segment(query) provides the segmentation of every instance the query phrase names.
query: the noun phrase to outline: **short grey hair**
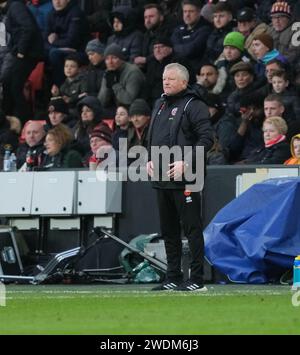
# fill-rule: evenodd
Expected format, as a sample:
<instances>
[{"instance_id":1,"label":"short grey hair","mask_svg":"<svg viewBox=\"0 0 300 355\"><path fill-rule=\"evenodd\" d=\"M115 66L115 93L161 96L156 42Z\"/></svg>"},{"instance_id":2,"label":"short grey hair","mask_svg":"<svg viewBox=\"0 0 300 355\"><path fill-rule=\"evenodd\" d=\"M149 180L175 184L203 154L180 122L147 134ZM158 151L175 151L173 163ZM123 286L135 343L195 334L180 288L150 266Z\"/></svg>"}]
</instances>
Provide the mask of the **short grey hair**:
<instances>
[{"instance_id":1,"label":"short grey hair","mask_svg":"<svg viewBox=\"0 0 300 355\"><path fill-rule=\"evenodd\" d=\"M184 80L188 82L189 82L189 73L186 67L178 63L171 63L167 65L166 65L164 69L164 72L170 70L176 70L180 77Z\"/></svg>"}]
</instances>

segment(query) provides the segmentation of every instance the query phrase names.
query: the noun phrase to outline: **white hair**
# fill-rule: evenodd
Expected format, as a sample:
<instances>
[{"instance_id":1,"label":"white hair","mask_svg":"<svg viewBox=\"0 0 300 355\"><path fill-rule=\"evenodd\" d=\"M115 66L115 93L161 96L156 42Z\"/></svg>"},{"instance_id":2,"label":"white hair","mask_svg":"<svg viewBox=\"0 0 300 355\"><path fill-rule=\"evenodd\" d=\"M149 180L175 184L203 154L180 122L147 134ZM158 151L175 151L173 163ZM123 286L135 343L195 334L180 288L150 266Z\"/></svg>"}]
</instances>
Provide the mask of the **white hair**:
<instances>
[{"instance_id":1,"label":"white hair","mask_svg":"<svg viewBox=\"0 0 300 355\"><path fill-rule=\"evenodd\" d=\"M184 80L188 82L189 80L189 73L186 67L178 63L171 63L167 65L166 65L164 69L164 71L172 70L176 70L179 76Z\"/></svg>"}]
</instances>

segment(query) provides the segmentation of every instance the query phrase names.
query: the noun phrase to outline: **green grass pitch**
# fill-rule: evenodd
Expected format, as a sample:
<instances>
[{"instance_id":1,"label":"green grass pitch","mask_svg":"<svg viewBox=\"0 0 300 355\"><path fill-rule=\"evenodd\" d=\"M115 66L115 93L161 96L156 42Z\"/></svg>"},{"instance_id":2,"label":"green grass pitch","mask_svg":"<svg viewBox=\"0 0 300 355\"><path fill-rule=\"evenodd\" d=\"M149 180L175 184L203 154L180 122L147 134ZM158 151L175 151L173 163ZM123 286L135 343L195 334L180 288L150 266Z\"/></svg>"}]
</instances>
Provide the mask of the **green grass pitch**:
<instances>
[{"instance_id":1,"label":"green grass pitch","mask_svg":"<svg viewBox=\"0 0 300 355\"><path fill-rule=\"evenodd\" d=\"M292 306L292 295L291 288L286 286L208 285L208 290L205 294L172 292L156 292L150 291L152 285L97 285L6 285L6 306L0 307L0 334L152 334L192 334L300 334L300 307Z\"/></svg>"}]
</instances>

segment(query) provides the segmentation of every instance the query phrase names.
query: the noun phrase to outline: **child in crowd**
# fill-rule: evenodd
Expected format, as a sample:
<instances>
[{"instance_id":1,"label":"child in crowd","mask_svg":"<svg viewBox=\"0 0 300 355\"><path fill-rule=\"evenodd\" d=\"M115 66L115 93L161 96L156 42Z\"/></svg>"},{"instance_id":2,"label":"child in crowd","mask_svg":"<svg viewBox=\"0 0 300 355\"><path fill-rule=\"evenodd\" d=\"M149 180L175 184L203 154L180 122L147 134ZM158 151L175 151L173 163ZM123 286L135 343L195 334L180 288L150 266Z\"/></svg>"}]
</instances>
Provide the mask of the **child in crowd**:
<instances>
[{"instance_id":1,"label":"child in crowd","mask_svg":"<svg viewBox=\"0 0 300 355\"><path fill-rule=\"evenodd\" d=\"M284 70L276 70L272 75L272 88L273 92L280 96L284 104L286 112L289 114L292 119L296 120L300 120L300 108L299 99L296 94L296 92L289 88L290 83L288 73Z\"/></svg>"},{"instance_id":2,"label":"child in crowd","mask_svg":"<svg viewBox=\"0 0 300 355\"><path fill-rule=\"evenodd\" d=\"M300 165L300 134L298 134L294 136L291 141L291 153L292 157L285 161L284 164L285 165Z\"/></svg>"},{"instance_id":3,"label":"child in crowd","mask_svg":"<svg viewBox=\"0 0 300 355\"><path fill-rule=\"evenodd\" d=\"M277 94L280 94L284 92L288 88L289 84L288 76L286 72L287 71L281 70L277 70L279 71L275 71L272 76L272 84L273 92Z\"/></svg>"},{"instance_id":4,"label":"child in crowd","mask_svg":"<svg viewBox=\"0 0 300 355\"><path fill-rule=\"evenodd\" d=\"M64 63L64 72L66 79L59 89L55 84L52 88L51 92L53 96L62 96L64 100L68 105L71 112L75 109L76 105L80 99L87 95L87 91L86 82L83 77L80 71L81 63L79 58L76 54L72 54L67 56Z\"/></svg>"},{"instance_id":5,"label":"child in crowd","mask_svg":"<svg viewBox=\"0 0 300 355\"><path fill-rule=\"evenodd\" d=\"M129 107L125 105L119 105L116 110L115 119L116 129L113 133L112 138L112 144L114 149L119 150L119 139L124 138L126 139L128 135L128 129L130 125L129 112Z\"/></svg>"}]
</instances>

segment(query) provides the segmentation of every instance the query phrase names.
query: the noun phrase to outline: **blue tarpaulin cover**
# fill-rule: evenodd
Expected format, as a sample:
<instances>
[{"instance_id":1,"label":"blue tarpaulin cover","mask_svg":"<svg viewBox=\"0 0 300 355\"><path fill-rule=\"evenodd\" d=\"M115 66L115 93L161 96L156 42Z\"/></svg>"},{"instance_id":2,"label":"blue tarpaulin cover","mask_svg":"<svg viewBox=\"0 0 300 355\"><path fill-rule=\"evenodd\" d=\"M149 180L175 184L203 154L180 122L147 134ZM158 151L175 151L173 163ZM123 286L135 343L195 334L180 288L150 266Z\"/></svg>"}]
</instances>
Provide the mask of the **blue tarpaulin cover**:
<instances>
[{"instance_id":1,"label":"blue tarpaulin cover","mask_svg":"<svg viewBox=\"0 0 300 355\"><path fill-rule=\"evenodd\" d=\"M264 283L276 280L286 270L292 267L295 256L300 254L300 178L275 178L254 185L219 211L204 231L205 251L207 260L232 281L242 283Z\"/></svg>"}]
</instances>

